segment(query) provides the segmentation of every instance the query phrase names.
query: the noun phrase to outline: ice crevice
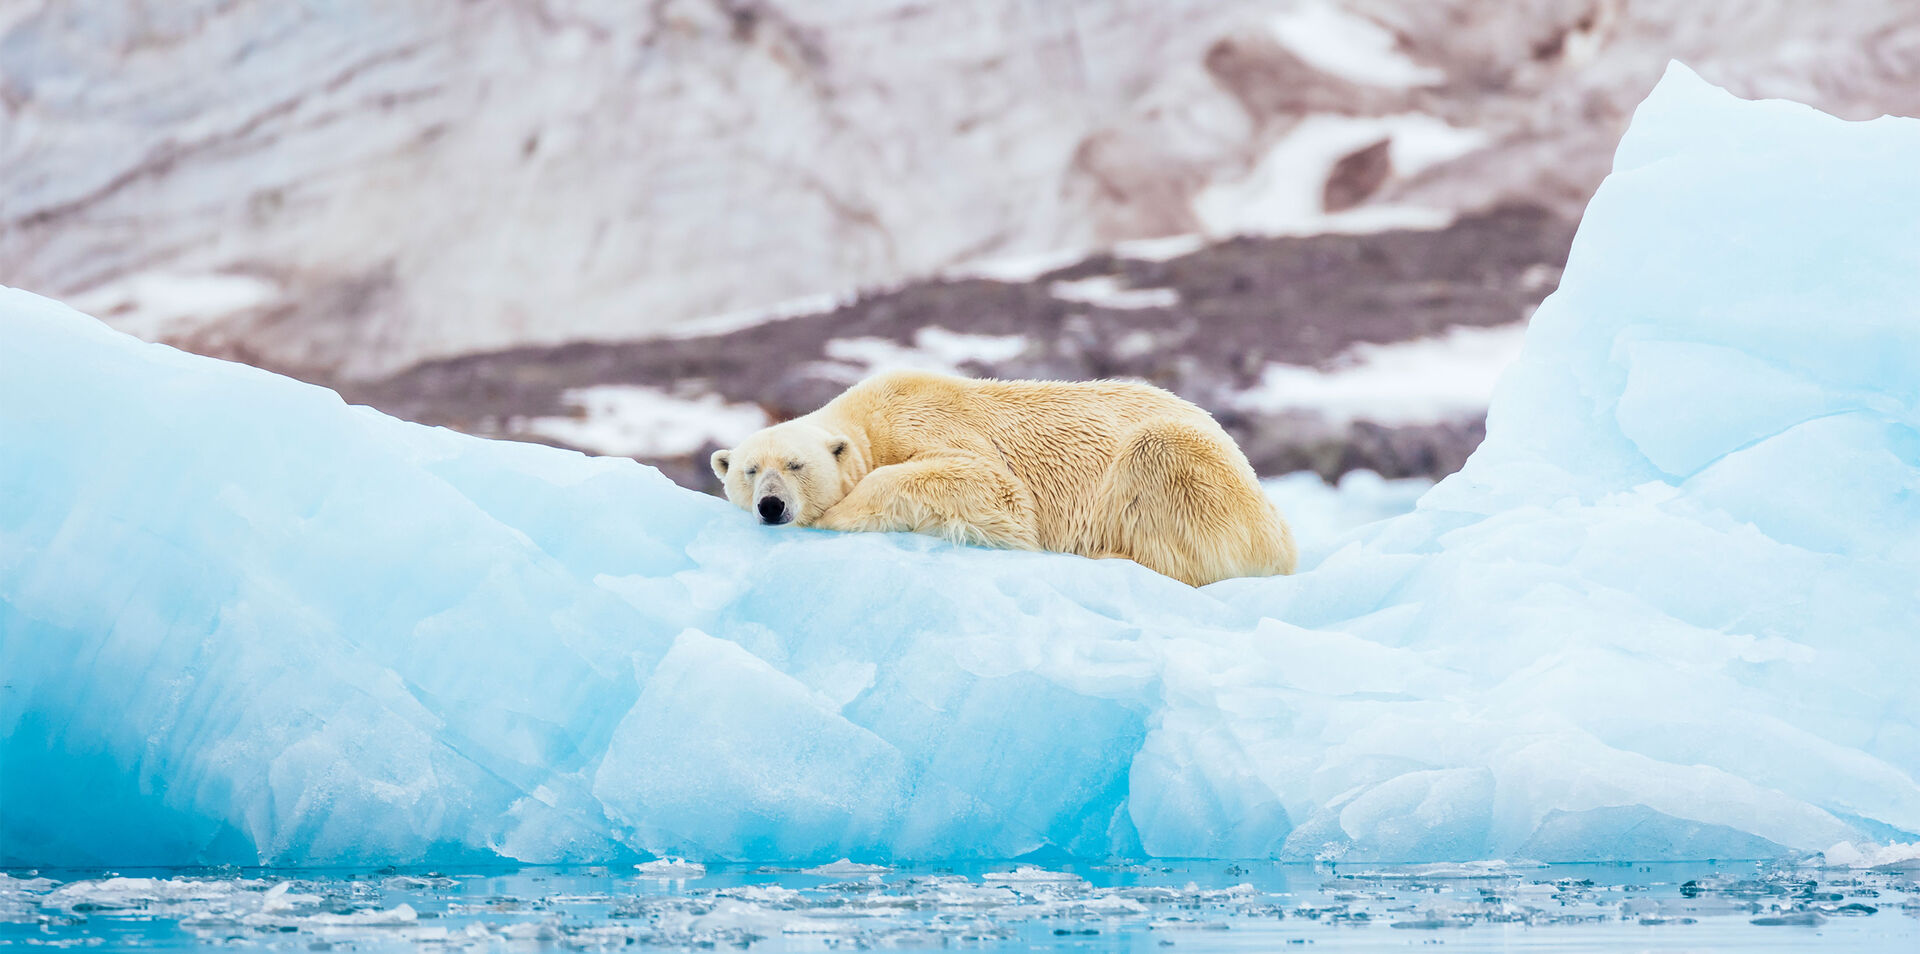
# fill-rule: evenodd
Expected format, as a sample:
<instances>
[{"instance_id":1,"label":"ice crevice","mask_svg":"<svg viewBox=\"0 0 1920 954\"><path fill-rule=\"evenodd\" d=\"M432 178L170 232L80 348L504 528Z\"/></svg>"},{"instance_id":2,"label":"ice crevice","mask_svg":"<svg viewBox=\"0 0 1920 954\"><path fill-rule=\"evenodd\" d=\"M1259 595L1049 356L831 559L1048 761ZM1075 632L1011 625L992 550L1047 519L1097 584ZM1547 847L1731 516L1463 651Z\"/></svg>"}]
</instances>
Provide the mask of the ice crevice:
<instances>
[{"instance_id":1,"label":"ice crevice","mask_svg":"<svg viewBox=\"0 0 1920 954\"><path fill-rule=\"evenodd\" d=\"M770 528L637 464L411 426L268 373L145 344L26 291L0 290L0 860L17 865L351 864L615 861L654 857L806 863L1032 857L1264 857L1382 861L1734 859L1917 842L1920 825L1920 369L1920 120L1839 121L1791 103L1738 101L1676 65L1635 115L1612 176L1589 208L1559 290L1542 305L1494 395L1486 443L1411 512L1317 544L1301 574L1191 589L1124 562L955 547L925 538Z\"/></svg>"}]
</instances>

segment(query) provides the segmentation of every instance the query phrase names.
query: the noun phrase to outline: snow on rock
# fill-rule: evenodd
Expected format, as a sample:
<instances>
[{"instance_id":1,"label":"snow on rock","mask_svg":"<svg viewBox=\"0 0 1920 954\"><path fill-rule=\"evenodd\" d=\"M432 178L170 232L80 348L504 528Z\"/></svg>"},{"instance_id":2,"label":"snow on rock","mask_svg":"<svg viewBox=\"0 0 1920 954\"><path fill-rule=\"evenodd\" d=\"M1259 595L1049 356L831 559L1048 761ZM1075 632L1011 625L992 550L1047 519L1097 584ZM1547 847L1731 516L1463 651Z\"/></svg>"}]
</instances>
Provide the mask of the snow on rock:
<instances>
[{"instance_id":1,"label":"snow on rock","mask_svg":"<svg viewBox=\"0 0 1920 954\"><path fill-rule=\"evenodd\" d=\"M934 325L916 330L911 346L883 338L871 337L836 339L827 342L824 350L830 361L820 363L821 377L851 384L881 371L907 369L962 373L970 362L1003 362L1019 356L1031 346L1029 340L1023 335L986 335L954 332Z\"/></svg>"},{"instance_id":2,"label":"snow on rock","mask_svg":"<svg viewBox=\"0 0 1920 954\"><path fill-rule=\"evenodd\" d=\"M1920 840L1920 642L1920 310L1920 121L1845 123L1787 102L1740 103L1676 66L1643 107L1583 225L1561 288L1541 309L1494 398L1486 444L1410 513L1352 531L1308 573L1190 589L1125 562L952 547L923 537L769 529L640 465L408 425L275 375L139 343L61 306L18 291L0 294L0 757L0 861L10 864L357 863L691 859L869 860L1053 854L1417 861L1736 858Z\"/></svg>"},{"instance_id":3,"label":"snow on rock","mask_svg":"<svg viewBox=\"0 0 1920 954\"><path fill-rule=\"evenodd\" d=\"M116 327L142 338L157 340L173 336L203 323L226 319L274 304L282 294L272 281L257 276L233 274L179 274L146 270L94 288L71 301L76 308L111 320Z\"/></svg>"},{"instance_id":4,"label":"snow on rock","mask_svg":"<svg viewBox=\"0 0 1920 954\"><path fill-rule=\"evenodd\" d=\"M1370 117L1318 114L1304 117L1286 136L1273 145L1242 178L1213 183L1193 198L1194 213L1212 235L1307 235L1332 232L1368 232L1399 228L1441 228L1454 219L1451 210L1389 203L1329 212L1323 194L1337 161L1374 143L1386 140L1391 173L1404 179L1435 164L1467 154L1486 144L1485 133L1454 127L1435 117L1419 114Z\"/></svg>"},{"instance_id":5,"label":"snow on rock","mask_svg":"<svg viewBox=\"0 0 1920 954\"><path fill-rule=\"evenodd\" d=\"M1327 420L1343 423L1361 419L1390 424L1441 420L1478 414L1486 408L1502 372L1519 356L1526 331L1525 323L1491 327L1454 326L1438 336L1388 344L1358 344L1341 356L1334 368L1324 370L1269 362L1256 385L1235 399L1242 408L1274 412L1292 409L1315 410Z\"/></svg>"},{"instance_id":6,"label":"snow on rock","mask_svg":"<svg viewBox=\"0 0 1920 954\"><path fill-rule=\"evenodd\" d=\"M644 386L605 385L566 391L562 398L577 410L576 416L537 417L517 422L519 429L599 454L639 457L667 457L691 454L710 444L729 446L771 423L765 411L756 405L731 403L712 393L683 397Z\"/></svg>"},{"instance_id":7,"label":"snow on rock","mask_svg":"<svg viewBox=\"0 0 1920 954\"><path fill-rule=\"evenodd\" d=\"M1906 111L1920 82L1920 22L1911 5L1880 0L1700 0L1676 4L1505 3L1494 0L1133 0L1095 4L658 0L648 3L249 3L173 0L165 4L23 2L0 5L0 256L10 282L68 299L117 326L195 349L328 376L379 378L424 359L521 346L687 334L717 313L735 323L784 312L800 296L890 286L958 266L1186 233L1314 227L1308 205L1339 146L1369 147L1392 120L1393 175L1326 226L1343 229L1436 225L1453 215L1519 202L1575 213L1605 170L1604 158L1664 56L1679 53L1743 92L1801 97L1853 116ZM1471 131L1482 147L1411 177L1409 115L1455 150L1454 130ZM1261 162L1305 118L1329 136L1290 139L1278 154L1303 164ZM1262 215L1229 215L1236 201L1255 198Z\"/></svg>"},{"instance_id":8,"label":"snow on rock","mask_svg":"<svg viewBox=\"0 0 1920 954\"><path fill-rule=\"evenodd\" d=\"M1417 63L1398 48L1394 35L1375 22L1327 3L1307 2L1275 15L1270 23L1275 37L1287 50L1322 71L1361 84L1398 88L1433 85L1445 81L1444 71Z\"/></svg>"},{"instance_id":9,"label":"snow on rock","mask_svg":"<svg viewBox=\"0 0 1920 954\"><path fill-rule=\"evenodd\" d=\"M1116 309L1169 308L1181 303L1177 288L1127 288L1118 276L1101 275L1070 281L1055 281L1049 287L1050 293L1058 299Z\"/></svg>"}]
</instances>

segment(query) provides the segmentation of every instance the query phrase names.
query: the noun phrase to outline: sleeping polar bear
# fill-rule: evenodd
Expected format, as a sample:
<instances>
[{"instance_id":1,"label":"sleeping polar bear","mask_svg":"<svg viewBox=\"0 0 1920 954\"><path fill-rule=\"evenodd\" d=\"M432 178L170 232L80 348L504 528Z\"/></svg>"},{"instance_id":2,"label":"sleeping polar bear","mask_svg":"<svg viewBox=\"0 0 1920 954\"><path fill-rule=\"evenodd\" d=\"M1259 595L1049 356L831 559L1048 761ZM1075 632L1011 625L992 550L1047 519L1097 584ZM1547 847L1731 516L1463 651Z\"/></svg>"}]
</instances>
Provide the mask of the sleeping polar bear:
<instances>
[{"instance_id":1,"label":"sleeping polar bear","mask_svg":"<svg viewBox=\"0 0 1920 954\"><path fill-rule=\"evenodd\" d=\"M977 545L1128 559L1195 586L1230 578L1291 573L1297 555L1288 525L1264 494L1244 454L1206 411L1159 388L1137 383L974 380L936 373L903 371L882 374L861 382L813 413L761 430L731 450L716 451L710 461L730 500L766 522L851 531L912 531Z\"/></svg>"}]
</instances>

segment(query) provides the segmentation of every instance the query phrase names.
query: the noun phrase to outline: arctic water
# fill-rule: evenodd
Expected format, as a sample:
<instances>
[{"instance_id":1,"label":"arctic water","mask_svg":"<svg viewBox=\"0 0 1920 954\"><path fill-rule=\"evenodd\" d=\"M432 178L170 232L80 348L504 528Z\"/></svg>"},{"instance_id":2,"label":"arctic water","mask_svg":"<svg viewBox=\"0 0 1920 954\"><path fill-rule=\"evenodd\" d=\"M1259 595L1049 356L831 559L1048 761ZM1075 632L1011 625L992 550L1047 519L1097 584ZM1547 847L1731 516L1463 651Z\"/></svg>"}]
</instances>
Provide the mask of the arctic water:
<instances>
[{"instance_id":1,"label":"arctic water","mask_svg":"<svg viewBox=\"0 0 1920 954\"><path fill-rule=\"evenodd\" d=\"M1597 950L1783 950L1912 951L1920 944L1920 869L1818 869L1764 863L1327 865L1210 861L1058 866L995 864L896 868L843 862L807 869L655 863L641 868L549 867L452 872L424 870L48 872L0 878L0 945L169 949L209 946L307 950L511 949L584 950L645 948L804 951L878 948L1081 951L1268 951L1440 947L1452 951Z\"/></svg>"}]
</instances>

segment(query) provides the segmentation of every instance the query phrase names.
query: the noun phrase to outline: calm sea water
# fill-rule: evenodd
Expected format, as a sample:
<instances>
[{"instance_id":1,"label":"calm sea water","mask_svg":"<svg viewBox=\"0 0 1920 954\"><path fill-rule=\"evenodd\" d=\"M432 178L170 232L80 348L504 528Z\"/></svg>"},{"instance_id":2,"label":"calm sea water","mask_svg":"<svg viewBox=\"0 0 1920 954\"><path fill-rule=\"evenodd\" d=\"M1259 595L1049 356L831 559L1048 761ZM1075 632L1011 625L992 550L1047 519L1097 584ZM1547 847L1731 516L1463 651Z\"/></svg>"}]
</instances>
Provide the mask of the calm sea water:
<instances>
[{"instance_id":1,"label":"calm sea water","mask_svg":"<svg viewBox=\"0 0 1920 954\"><path fill-rule=\"evenodd\" d=\"M1627 865L1288 865L1259 861L1033 867L1010 863L807 869L761 867L529 868L458 871L232 870L15 871L0 876L0 945L172 950L218 946L298 951L646 949L813 951L863 948L1079 951L1275 951L1440 947L1450 951L1740 950L1920 951L1920 871L1843 871L1748 863Z\"/></svg>"}]
</instances>

